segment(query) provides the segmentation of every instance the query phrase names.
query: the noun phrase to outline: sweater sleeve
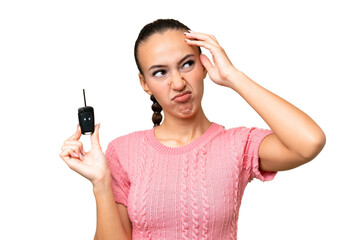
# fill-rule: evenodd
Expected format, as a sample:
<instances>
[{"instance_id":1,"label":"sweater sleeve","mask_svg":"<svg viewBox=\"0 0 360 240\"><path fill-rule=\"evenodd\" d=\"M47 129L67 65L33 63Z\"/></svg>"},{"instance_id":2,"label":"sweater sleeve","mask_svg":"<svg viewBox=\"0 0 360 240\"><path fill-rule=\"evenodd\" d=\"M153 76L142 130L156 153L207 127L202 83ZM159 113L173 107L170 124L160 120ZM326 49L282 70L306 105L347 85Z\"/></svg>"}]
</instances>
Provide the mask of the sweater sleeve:
<instances>
[{"instance_id":1,"label":"sweater sleeve","mask_svg":"<svg viewBox=\"0 0 360 240\"><path fill-rule=\"evenodd\" d=\"M127 174L123 167L123 166L119 159L119 155L117 149L119 147L116 141L113 141L108 144L107 150L106 148L105 154L111 174L112 179L111 180L112 184L112 188L115 201L124 205L127 207L128 205L128 195L130 187L130 182Z\"/></svg>"},{"instance_id":2,"label":"sweater sleeve","mask_svg":"<svg viewBox=\"0 0 360 240\"><path fill-rule=\"evenodd\" d=\"M244 160L246 165L246 169L250 171L248 182L252 181L254 177L262 181L269 181L273 179L277 173L272 171L263 171L259 169L261 160L258 155L260 145L264 138L269 135L273 133L273 131L269 129L265 129L253 127L250 130L247 141L244 151Z\"/></svg>"}]
</instances>

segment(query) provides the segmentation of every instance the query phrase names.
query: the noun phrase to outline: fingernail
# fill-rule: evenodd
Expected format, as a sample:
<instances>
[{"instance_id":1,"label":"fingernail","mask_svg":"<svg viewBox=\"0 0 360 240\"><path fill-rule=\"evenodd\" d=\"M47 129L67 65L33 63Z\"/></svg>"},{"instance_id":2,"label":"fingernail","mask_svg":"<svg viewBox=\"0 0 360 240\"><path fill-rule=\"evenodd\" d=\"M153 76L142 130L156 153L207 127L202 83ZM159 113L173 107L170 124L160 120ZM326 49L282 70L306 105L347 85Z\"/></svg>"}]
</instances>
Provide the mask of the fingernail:
<instances>
[{"instance_id":1,"label":"fingernail","mask_svg":"<svg viewBox=\"0 0 360 240\"><path fill-rule=\"evenodd\" d=\"M190 34L189 32L184 32L185 35Z\"/></svg>"}]
</instances>

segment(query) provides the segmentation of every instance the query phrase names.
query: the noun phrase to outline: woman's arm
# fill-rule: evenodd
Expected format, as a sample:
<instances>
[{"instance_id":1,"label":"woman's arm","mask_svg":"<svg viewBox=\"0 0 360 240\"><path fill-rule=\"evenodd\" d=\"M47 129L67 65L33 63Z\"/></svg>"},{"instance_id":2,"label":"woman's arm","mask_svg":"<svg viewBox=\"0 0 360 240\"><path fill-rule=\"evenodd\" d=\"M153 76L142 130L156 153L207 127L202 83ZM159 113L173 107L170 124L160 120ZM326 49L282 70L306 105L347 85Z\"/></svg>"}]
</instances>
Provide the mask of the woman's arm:
<instances>
[{"instance_id":1,"label":"woman's arm","mask_svg":"<svg viewBox=\"0 0 360 240\"><path fill-rule=\"evenodd\" d=\"M326 139L325 135L321 128L305 113L290 103L280 97L260 86L243 73L238 71L229 78L229 86L235 91L257 112L273 131L274 133L264 139L260 146L259 152L259 156L261 160L261 166L262 170L273 171L290 169L301 165L315 158L325 145Z\"/></svg>"},{"instance_id":2,"label":"woman's arm","mask_svg":"<svg viewBox=\"0 0 360 240\"><path fill-rule=\"evenodd\" d=\"M306 114L288 102L257 84L243 73L235 68L227 56L224 50L213 35L196 32L185 32L186 37L185 40L188 44L203 47L210 51L213 59L214 66L205 55L201 54L200 57L201 62L208 72L211 80L219 85L228 87L234 90L258 113L274 132L263 140L259 148L260 166L262 170L272 171L285 170L299 166L311 160L321 151L325 144L326 140L325 134L317 124Z\"/></svg>"},{"instance_id":3,"label":"woman's arm","mask_svg":"<svg viewBox=\"0 0 360 240\"><path fill-rule=\"evenodd\" d=\"M111 185L111 177L107 177L104 181L93 186L93 191L95 196L97 209L97 225L94 240L114 240L131 239L131 227L130 229L122 222L119 210L114 199L112 190Z\"/></svg>"},{"instance_id":4,"label":"woman's arm","mask_svg":"<svg viewBox=\"0 0 360 240\"><path fill-rule=\"evenodd\" d=\"M91 181L96 201L97 211L97 224L96 233L94 239L106 240L117 239L131 239L131 227L127 211L120 207L118 210L113 195L111 180L111 173L107 163L106 157L102 150L99 140L99 130L100 124L96 124L94 132L91 136L91 149L87 152L84 151L82 142L79 141L81 137L81 130L79 126L77 126L77 132L74 134L64 142L60 156L70 168Z\"/></svg>"}]
</instances>

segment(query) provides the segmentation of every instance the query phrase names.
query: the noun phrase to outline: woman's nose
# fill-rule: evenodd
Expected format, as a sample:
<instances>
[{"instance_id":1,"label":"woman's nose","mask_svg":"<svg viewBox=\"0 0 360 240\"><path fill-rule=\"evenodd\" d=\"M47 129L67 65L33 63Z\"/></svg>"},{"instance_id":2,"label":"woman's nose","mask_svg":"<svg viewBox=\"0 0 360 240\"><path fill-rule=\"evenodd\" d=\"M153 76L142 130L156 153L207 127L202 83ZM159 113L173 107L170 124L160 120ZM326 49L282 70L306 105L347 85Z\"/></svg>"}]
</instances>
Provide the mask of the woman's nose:
<instances>
[{"instance_id":1,"label":"woman's nose","mask_svg":"<svg viewBox=\"0 0 360 240\"><path fill-rule=\"evenodd\" d=\"M178 90L182 90L186 84L186 83L182 75L178 72L176 73L172 76L171 83L173 89Z\"/></svg>"}]
</instances>

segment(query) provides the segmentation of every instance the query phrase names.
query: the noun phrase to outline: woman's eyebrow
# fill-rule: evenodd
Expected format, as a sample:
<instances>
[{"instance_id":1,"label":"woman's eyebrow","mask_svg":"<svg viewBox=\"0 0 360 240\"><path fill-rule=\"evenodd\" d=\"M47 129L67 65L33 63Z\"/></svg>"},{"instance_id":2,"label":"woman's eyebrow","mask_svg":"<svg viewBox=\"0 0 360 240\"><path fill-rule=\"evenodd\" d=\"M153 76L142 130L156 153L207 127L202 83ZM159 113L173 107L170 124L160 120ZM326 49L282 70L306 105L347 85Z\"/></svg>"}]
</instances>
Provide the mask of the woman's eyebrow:
<instances>
[{"instance_id":1,"label":"woman's eyebrow","mask_svg":"<svg viewBox=\"0 0 360 240\"><path fill-rule=\"evenodd\" d=\"M149 71L154 68L163 68L167 66L164 65L153 65L147 70ZM184 60L190 57L192 57L195 55L193 54L189 54L187 55L180 60L179 63L183 62Z\"/></svg>"},{"instance_id":2,"label":"woman's eyebrow","mask_svg":"<svg viewBox=\"0 0 360 240\"><path fill-rule=\"evenodd\" d=\"M189 54L187 55L180 60L179 63L183 62L184 60L190 57L193 57L195 55L193 54Z\"/></svg>"}]
</instances>

